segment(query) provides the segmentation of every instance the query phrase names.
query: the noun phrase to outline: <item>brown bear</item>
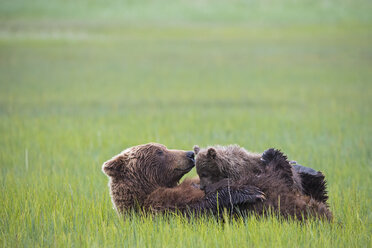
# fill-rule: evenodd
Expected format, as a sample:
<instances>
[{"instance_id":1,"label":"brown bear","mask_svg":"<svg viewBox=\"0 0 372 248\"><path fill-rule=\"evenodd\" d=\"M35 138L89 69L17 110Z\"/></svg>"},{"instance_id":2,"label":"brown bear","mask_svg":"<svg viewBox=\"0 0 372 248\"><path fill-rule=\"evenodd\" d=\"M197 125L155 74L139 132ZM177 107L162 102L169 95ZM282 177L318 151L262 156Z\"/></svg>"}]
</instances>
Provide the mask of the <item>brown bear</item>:
<instances>
[{"instance_id":1,"label":"brown bear","mask_svg":"<svg viewBox=\"0 0 372 248\"><path fill-rule=\"evenodd\" d=\"M296 185L296 179L293 174L293 168L285 155L278 150L270 149L261 156L251 154L237 146L230 146L226 147L211 147L201 150L196 146L194 150L197 155L196 162L197 172L200 178L201 187L206 193L217 192L220 187L225 187L229 185L236 187L251 186L256 187L265 194L266 200L252 205L242 204L239 206L241 212L250 211L254 211L255 213L262 214L270 209L286 217L292 216L298 219L306 218L309 216L317 216L328 219L332 219L332 214L326 203L317 200L302 193L300 189Z\"/></svg>"},{"instance_id":2,"label":"brown bear","mask_svg":"<svg viewBox=\"0 0 372 248\"><path fill-rule=\"evenodd\" d=\"M199 183L199 179L188 179L179 184L178 183L181 178L194 167L195 163L193 151L173 150L167 149L164 145L152 143L132 147L125 150L104 163L102 169L105 174L109 177L109 184L112 201L118 212L122 213L127 210L142 210L154 212L175 211L180 211L183 213L218 212L223 207L229 208L242 203L249 204L253 204L264 199L264 194L255 187L244 185L238 188L225 186L219 187L220 192L219 196L213 193L207 195L195 185ZM229 197L225 196L229 193Z\"/></svg>"},{"instance_id":3,"label":"brown bear","mask_svg":"<svg viewBox=\"0 0 372 248\"><path fill-rule=\"evenodd\" d=\"M202 190L207 184L215 183L224 178L229 178L235 180L244 177L260 174L265 166L272 157L275 156L275 149L268 149L263 154L253 153L237 145L230 145L226 146L220 146L208 147L204 149L200 149L198 146L194 146L194 151L198 156L196 168L200 177L200 186ZM290 167L292 175L293 187L300 192L313 198L326 204L328 198L327 194L325 177L321 172L299 165L296 161L291 161L292 166ZM213 157L213 159L209 161L208 157Z\"/></svg>"}]
</instances>

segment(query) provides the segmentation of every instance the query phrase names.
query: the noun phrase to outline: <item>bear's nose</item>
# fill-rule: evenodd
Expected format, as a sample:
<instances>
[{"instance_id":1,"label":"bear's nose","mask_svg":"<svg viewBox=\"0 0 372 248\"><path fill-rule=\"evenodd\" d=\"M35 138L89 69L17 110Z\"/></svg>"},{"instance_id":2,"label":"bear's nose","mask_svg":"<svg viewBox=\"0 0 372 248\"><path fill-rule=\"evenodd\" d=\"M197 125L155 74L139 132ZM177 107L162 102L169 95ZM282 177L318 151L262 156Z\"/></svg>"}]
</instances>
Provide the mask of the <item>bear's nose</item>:
<instances>
[{"instance_id":1,"label":"bear's nose","mask_svg":"<svg viewBox=\"0 0 372 248\"><path fill-rule=\"evenodd\" d=\"M187 153L186 151L186 156L192 160L194 160L194 152L192 151L188 151Z\"/></svg>"}]
</instances>

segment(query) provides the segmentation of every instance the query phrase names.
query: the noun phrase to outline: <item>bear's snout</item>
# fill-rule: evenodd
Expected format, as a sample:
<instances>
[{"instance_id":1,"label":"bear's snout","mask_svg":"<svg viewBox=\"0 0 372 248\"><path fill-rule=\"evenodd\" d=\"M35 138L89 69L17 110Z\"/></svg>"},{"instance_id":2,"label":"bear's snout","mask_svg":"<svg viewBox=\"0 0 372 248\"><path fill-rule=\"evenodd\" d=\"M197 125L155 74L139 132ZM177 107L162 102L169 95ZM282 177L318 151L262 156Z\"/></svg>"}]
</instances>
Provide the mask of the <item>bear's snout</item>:
<instances>
[{"instance_id":1,"label":"bear's snout","mask_svg":"<svg viewBox=\"0 0 372 248\"><path fill-rule=\"evenodd\" d=\"M195 156L193 151L190 151L186 152L186 157L193 161L194 163L195 161Z\"/></svg>"}]
</instances>

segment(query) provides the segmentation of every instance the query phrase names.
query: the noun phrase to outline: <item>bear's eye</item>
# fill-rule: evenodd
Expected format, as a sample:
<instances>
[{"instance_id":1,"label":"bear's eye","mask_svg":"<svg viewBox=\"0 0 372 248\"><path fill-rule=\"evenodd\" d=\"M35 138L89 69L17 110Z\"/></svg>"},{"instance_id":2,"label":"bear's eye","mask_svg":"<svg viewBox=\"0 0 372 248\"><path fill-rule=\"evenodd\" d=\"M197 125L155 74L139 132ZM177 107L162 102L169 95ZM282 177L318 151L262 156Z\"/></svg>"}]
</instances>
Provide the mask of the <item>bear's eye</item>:
<instances>
[{"instance_id":1,"label":"bear's eye","mask_svg":"<svg viewBox=\"0 0 372 248\"><path fill-rule=\"evenodd\" d=\"M205 173L201 173L200 176L200 178L203 178L209 176Z\"/></svg>"},{"instance_id":2,"label":"bear's eye","mask_svg":"<svg viewBox=\"0 0 372 248\"><path fill-rule=\"evenodd\" d=\"M158 150L157 149L156 154L160 156L164 154L165 153L161 150Z\"/></svg>"}]
</instances>

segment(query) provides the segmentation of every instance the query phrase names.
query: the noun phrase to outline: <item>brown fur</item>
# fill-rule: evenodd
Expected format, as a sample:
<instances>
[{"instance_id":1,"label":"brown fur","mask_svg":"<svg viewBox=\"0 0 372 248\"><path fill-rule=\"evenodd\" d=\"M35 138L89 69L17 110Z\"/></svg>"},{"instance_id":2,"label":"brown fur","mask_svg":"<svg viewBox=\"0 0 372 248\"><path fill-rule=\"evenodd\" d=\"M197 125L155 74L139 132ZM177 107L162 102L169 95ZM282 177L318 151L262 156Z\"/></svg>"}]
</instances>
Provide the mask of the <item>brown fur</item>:
<instances>
[{"instance_id":1,"label":"brown fur","mask_svg":"<svg viewBox=\"0 0 372 248\"><path fill-rule=\"evenodd\" d=\"M153 192L168 189L168 193L172 192L177 195L180 190L185 187L186 183L182 184L177 187L178 182L184 174L191 170L194 165L194 161L186 156L186 152L179 150L168 150L164 145L150 143L129 148L104 163L102 170L110 179L109 186L112 199L114 205L119 212L139 207L149 207L146 203L150 202L149 197ZM201 198L205 194L196 188L189 187L188 192L196 198Z\"/></svg>"},{"instance_id":2,"label":"brown fur","mask_svg":"<svg viewBox=\"0 0 372 248\"><path fill-rule=\"evenodd\" d=\"M223 195L232 194L233 198L233 202L226 198L219 200L219 205L215 194L211 194L207 195L194 184L199 184L199 179L186 180L179 185L178 182L182 176L191 170L194 165L194 153L180 150L170 150L160 144L152 143L148 144L136 146L127 149L103 164L102 170L110 179L109 184L112 201L117 211L121 213L131 209L137 210L142 209L154 212L175 211L180 211L184 213L216 212L219 207L228 207L232 204L236 203L249 202L253 203L262 200L263 196L262 192L253 187L242 187L236 191L231 191L226 187L220 189Z\"/></svg>"},{"instance_id":3,"label":"brown fur","mask_svg":"<svg viewBox=\"0 0 372 248\"><path fill-rule=\"evenodd\" d=\"M224 187L228 184L232 185L232 189L247 186L251 186L256 187L264 193L266 200L258 202L254 204L241 204L240 208L243 212L252 211L259 214L263 214L271 209L285 217L291 216L300 219L310 216L317 216L328 219L332 219L332 214L325 203L317 201L309 196L304 195L296 186L296 181L293 175L293 169L283 154L277 151L275 157L264 166L260 166L260 173L253 173L249 170L253 166L248 166L248 173L241 171L237 174L237 168L244 167L244 159L229 157L241 154L245 156L247 153L230 152L240 148L236 146L230 146L226 148L220 147L198 151L196 148L195 152L199 152L196 161L197 171L201 179L201 184L205 183L204 188L207 193L219 191L219 187ZM233 168L230 174L229 168ZM256 162L258 167L260 162ZM225 173L222 177L220 173ZM218 183L214 182L219 179ZM219 169L223 166L223 170Z\"/></svg>"},{"instance_id":4,"label":"brown fur","mask_svg":"<svg viewBox=\"0 0 372 248\"><path fill-rule=\"evenodd\" d=\"M252 153L237 145L230 145L226 146L211 146L201 150L198 146L194 146L194 151L197 156L196 165L196 169L200 178L200 186L202 190L208 185L219 181L224 178L230 178L234 180L237 180L243 177L257 175L261 174L263 169L264 169L265 163L262 159L262 155L257 153ZM302 192L302 185L300 177L293 167L291 167L292 175L294 182L294 186L298 191Z\"/></svg>"}]
</instances>

